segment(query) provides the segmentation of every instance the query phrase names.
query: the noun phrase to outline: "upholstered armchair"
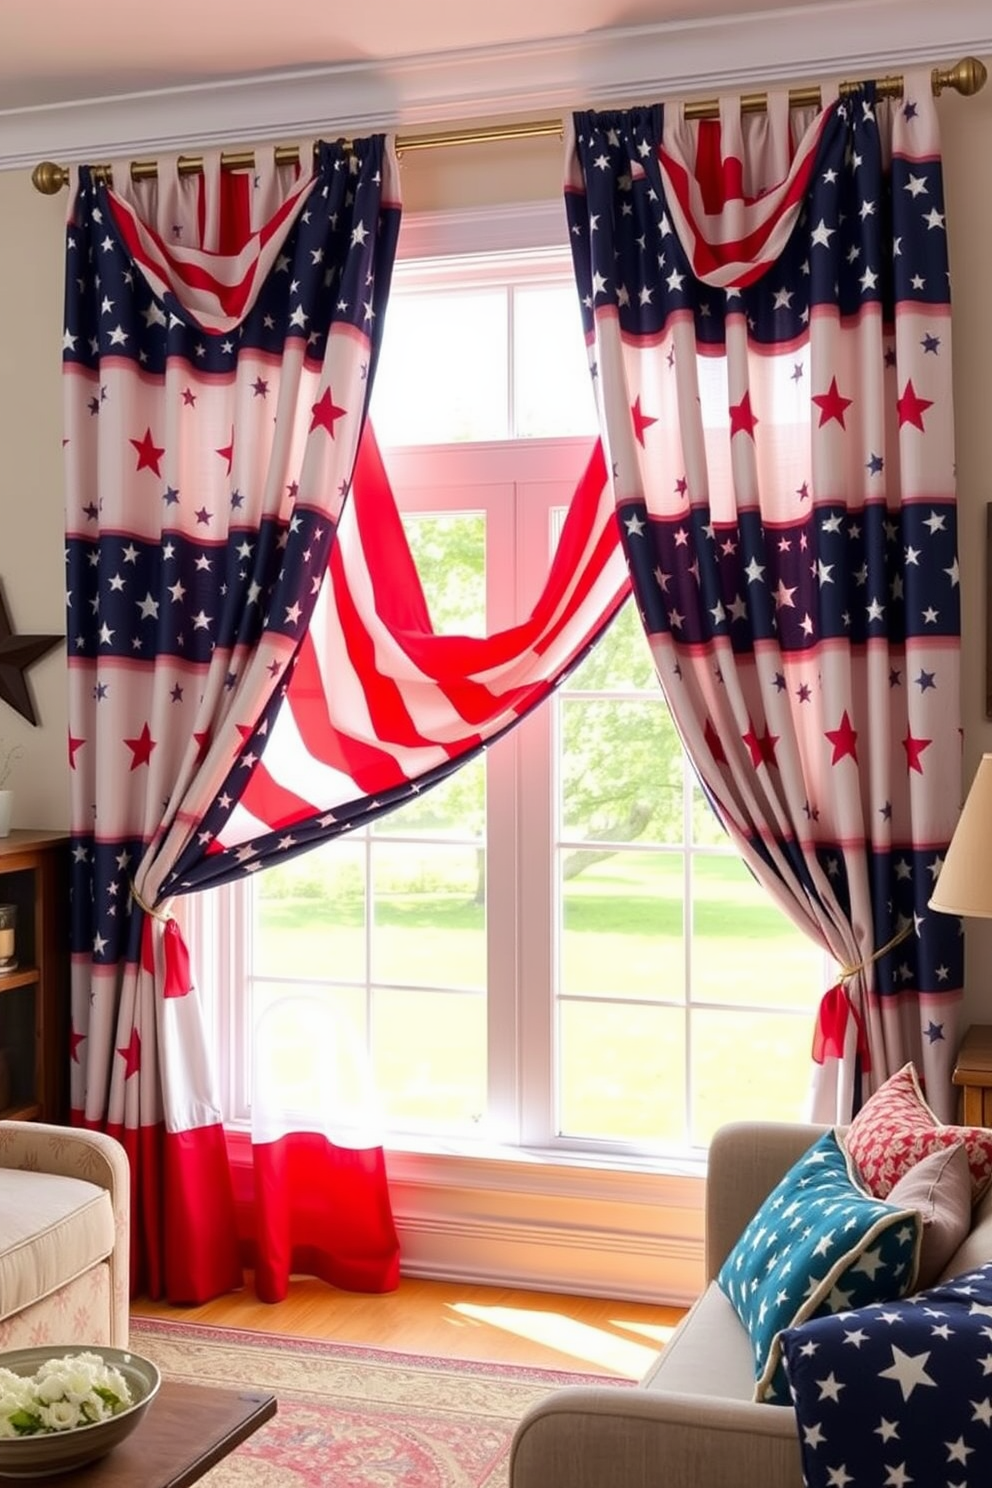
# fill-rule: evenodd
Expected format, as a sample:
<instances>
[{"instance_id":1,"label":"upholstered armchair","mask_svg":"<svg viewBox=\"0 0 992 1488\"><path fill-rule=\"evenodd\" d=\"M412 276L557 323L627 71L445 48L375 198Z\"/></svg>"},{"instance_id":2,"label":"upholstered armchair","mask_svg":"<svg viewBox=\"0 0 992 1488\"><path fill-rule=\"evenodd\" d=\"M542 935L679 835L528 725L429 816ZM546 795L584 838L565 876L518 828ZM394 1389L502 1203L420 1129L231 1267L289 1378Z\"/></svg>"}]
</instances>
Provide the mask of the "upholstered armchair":
<instances>
[{"instance_id":1,"label":"upholstered armchair","mask_svg":"<svg viewBox=\"0 0 992 1488\"><path fill-rule=\"evenodd\" d=\"M0 1350L44 1344L102 1343L126 1348L129 1328L129 1237L130 1171L124 1148L115 1140L101 1133L39 1123L0 1121Z\"/></svg>"}]
</instances>

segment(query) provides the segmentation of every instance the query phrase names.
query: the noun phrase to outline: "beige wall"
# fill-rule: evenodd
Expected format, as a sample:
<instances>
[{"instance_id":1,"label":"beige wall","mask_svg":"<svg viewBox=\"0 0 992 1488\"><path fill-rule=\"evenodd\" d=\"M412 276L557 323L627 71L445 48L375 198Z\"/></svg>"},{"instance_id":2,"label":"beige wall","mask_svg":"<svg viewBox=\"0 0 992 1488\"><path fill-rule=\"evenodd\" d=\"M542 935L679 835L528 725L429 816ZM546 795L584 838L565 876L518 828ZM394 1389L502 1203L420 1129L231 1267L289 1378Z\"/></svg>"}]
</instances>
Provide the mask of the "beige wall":
<instances>
[{"instance_id":1,"label":"beige wall","mask_svg":"<svg viewBox=\"0 0 992 1488\"><path fill-rule=\"evenodd\" d=\"M15 633L65 634L60 375L64 199L44 199L33 189L28 172L0 172L0 486L0 578ZM67 706L64 652L58 648L28 669L27 676L39 723L35 728L0 701L0 741L25 746L9 785L15 790L14 827L61 828L68 822Z\"/></svg>"},{"instance_id":2,"label":"beige wall","mask_svg":"<svg viewBox=\"0 0 992 1488\"><path fill-rule=\"evenodd\" d=\"M66 196L45 200L33 190L27 171L0 173L0 423L0 576L16 630L60 632L64 630L60 384L62 223ZM940 100L955 318L953 329L963 622L964 754L966 780L970 780L983 750L992 750L992 722L985 719L985 506L992 498L992 281L992 87L970 101L951 95ZM555 138L408 154L401 159L406 210L427 211L558 197L562 146ZM15 769L15 826L60 827L68 822L66 686L63 656L56 650L28 672L41 724L34 729L0 703L0 740L25 744L28 754ZM969 949L967 1011L970 1019L992 1018L992 926L973 922L967 928Z\"/></svg>"}]
</instances>

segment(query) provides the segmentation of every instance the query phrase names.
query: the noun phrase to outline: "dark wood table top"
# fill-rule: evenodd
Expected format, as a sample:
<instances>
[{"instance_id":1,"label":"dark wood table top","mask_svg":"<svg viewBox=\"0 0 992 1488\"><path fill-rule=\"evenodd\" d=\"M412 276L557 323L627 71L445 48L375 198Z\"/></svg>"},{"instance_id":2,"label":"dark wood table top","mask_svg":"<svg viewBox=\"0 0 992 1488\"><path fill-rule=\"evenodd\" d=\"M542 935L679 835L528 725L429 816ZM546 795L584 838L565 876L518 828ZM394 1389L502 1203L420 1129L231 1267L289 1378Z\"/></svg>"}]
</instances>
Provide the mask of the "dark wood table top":
<instances>
[{"instance_id":1,"label":"dark wood table top","mask_svg":"<svg viewBox=\"0 0 992 1488\"><path fill-rule=\"evenodd\" d=\"M73 1473L32 1477L0 1478L1 1488L66 1488L69 1483L84 1488L182 1488L195 1483L276 1413L276 1398L270 1393L190 1384L163 1379L157 1396L131 1435L103 1458Z\"/></svg>"}]
</instances>

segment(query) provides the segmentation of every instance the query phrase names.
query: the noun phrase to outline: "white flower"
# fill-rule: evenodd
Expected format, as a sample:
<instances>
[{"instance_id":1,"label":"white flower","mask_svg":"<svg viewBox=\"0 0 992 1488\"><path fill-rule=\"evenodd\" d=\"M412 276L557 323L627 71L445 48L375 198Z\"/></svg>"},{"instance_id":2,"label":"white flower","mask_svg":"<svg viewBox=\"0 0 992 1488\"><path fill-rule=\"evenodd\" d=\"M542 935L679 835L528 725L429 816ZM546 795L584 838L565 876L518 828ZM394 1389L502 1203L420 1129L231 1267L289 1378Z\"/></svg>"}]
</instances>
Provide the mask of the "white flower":
<instances>
[{"instance_id":1,"label":"white flower","mask_svg":"<svg viewBox=\"0 0 992 1488\"><path fill-rule=\"evenodd\" d=\"M72 1429L85 1423L80 1407L68 1400L55 1400L51 1404L40 1407L38 1413L44 1429L51 1432Z\"/></svg>"},{"instance_id":2,"label":"white flower","mask_svg":"<svg viewBox=\"0 0 992 1488\"><path fill-rule=\"evenodd\" d=\"M0 1437L12 1437L76 1429L104 1420L126 1408L133 1402L129 1388L121 1373L93 1352L46 1359L30 1378L0 1366Z\"/></svg>"}]
</instances>

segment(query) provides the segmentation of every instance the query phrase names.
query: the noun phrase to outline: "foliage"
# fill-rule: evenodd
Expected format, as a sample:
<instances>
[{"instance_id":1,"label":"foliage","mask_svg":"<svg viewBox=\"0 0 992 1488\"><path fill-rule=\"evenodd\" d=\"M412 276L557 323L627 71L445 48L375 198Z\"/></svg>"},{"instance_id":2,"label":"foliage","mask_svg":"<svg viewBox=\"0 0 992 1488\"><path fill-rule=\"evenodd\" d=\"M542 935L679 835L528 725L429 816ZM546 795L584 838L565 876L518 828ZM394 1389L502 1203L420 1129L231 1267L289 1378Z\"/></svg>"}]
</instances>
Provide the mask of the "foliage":
<instances>
[{"instance_id":1,"label":"foliage","mask_svg":"<svg viewBox=\"0 0 992 1488\"><path fill-rule=\"evenodd\" d=\"M0 789L6 788L15 763L24 753L24 747L20 745L7 746L4 740L0 738Z\"/></svg>"}]
</instances>

